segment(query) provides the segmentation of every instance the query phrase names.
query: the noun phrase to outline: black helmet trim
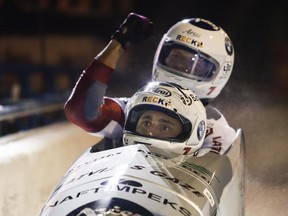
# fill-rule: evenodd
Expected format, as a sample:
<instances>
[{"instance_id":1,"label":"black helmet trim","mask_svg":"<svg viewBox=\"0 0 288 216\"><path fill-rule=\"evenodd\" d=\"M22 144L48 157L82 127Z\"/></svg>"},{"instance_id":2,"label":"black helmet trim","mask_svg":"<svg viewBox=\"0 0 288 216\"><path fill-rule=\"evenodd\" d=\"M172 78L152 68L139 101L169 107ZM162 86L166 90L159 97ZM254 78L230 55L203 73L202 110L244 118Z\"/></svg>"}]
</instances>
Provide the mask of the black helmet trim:
<instances>
[{"instance_id":1,"label":"black helmet trim","mask_svg":"<svg viewBox=\"0 0 288 216\"><path fill-rule=\"evenodd\" d=\"M198 18L194 18L189 20L189 23L200 28L211 31L216 31L220 30L220 27L209 21L204 19Z\"/></svg>"}]
</instances>

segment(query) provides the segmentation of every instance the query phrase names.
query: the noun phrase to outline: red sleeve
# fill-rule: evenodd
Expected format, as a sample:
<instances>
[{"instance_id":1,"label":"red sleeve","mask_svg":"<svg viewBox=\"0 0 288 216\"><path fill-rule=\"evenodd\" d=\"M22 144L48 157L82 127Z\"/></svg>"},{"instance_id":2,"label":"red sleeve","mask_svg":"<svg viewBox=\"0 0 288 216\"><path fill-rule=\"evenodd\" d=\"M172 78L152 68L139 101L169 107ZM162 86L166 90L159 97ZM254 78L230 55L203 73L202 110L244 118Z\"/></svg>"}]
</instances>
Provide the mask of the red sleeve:
<instances>
[{"instance_id":1,"label":"red sleeve","mask_svg":"<svg viewBox=\"0 0 288 216\"><path fill-rule=\"evenodd\" d=\"M76 115L69 115L72 114L68 112L67 114L66 114L69 120L77 125L86 131L96 133L101 131L113 120L119 123L122 127L124 126L125 116L123 111L120 105L115 101L111 98L104 98L104 101L102 105L99 110L100 114L98 118L92 121L89 121L84 118L83 115L76 113Z\"/></svg>"},{"instance_id":2,"label":"red sleeve","mask_svg":"<svg viewBox=\"0 0 288 216\"><path fill-rule=\"evenodd\" d=\"M99 110L100 114L99 117L92 121L87 120L83 114L84 106L84 100L86 95L89 88L95 81L99 81L107 85L109 81L113 71L113 69L98 61L94 60L81 75L76 84L69 98L66 102L64 109L66 116L69 120L83 129L89 132L99 132L107 126L112 119L118 123L123 126L124 124L124 113L120 105L111 98L105 98L101 107L95 108ZM95 98L95 100L103 100L104 95L100 98Z\"/></svg>"},{"instance_id":3,"label":"red sleeve","mask_svg":"<svg viewBox=\"0 0 288 216\"><path fill-rule=\"evenodd\" d=\"M90 65L88 66L84 72L85 72L85 76L87 76L87 78L92 80L95 81L97 80L107 85L112 75L113 71L113 69L104 64L100 62L95 59L94 59Z\"/></svg>"}]
</instances>

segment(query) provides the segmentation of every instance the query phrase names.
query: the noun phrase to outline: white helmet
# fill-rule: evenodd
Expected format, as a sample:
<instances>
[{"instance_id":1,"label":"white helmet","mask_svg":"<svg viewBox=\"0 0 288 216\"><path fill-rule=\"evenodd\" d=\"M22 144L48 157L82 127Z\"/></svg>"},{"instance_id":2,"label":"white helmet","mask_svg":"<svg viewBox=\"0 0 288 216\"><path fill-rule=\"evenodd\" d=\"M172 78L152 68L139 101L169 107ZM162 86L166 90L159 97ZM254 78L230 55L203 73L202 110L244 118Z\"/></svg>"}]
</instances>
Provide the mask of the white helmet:
<instances>
[{"instance_id":1,"label":"white helmet","mask_svg":"<svg viewBox=\"0 0 288 216\"><path fill-rule=\"evenodd\" d=\"M194 91L202 101L209 100L217 97L227 82L232 72L234 61L234 51L232 43L230 39L223 29L207 20L196 18L191 19L185 19L173 25L163 37L158 47L154 57L153 65L152 80L155 81L167 81L177 83L187 87ZM174 53L170 51L174 49Z\"/></svg>"},{"instance_id":2,"label":"white helmet","mask_svg":"<svg viewBox=\"0 0 288 216\"><path fill-rule=\"evenodd\" d=\"M135 93L130 99L125 109L126 118L123 137L124 145L139 144L146 144L150 151L156 153L169 157L177 157L183 155L192 155L197 153L198 149L202 146L206 131L206 113L205 108L197 96L197 95L187 88L171 82L150 82ZM181 126L181 132L175 137L161 138L140 134L136 131L136 127L140 118L147 111L154 111L168 115L171 118L179 120Z\"/></svg>"}]
</instances>

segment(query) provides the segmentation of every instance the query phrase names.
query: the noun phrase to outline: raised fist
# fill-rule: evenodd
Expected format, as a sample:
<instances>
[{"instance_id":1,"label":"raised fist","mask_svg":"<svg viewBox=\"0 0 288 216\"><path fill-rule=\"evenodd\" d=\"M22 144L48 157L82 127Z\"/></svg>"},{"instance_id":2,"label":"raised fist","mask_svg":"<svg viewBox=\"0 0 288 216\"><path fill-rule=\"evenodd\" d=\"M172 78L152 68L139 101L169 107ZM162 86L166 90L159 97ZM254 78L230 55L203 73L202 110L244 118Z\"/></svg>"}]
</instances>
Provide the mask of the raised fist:
<instances>
[{"instance_id":1,"label":"raised fist","mask_svg":"<svg viewBox=\"0 0 288 216\"><path fill-rule=\"evenodd\" d=\"M153 25L153 23L146 17L139 15L135 13L130 13L124 21L120 26L118 30L113 34L111 38L116 40L122 45L123 49L127 48L132 44L138 43L144 40L150 36L152 35Z\"/></svg>"}]
</instances>

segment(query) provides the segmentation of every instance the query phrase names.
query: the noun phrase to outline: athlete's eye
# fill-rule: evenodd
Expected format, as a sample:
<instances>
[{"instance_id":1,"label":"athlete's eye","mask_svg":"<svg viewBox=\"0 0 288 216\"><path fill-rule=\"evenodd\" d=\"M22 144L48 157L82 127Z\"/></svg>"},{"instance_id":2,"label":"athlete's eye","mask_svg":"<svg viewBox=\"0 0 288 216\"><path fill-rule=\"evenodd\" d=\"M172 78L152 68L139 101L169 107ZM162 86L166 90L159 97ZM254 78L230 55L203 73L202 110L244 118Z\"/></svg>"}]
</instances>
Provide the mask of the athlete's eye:
<instances>
[{"instance_id":1,"label":"athlete's eye","mask_svg":"<svg viewBox=\"0 0 288 216\"><path fill-rule=\"evenodd\" d=\"M160 125L160 127L159 127L161 131L168 132L172 130L172 128L170 126L166 125Z\"/></svg>"}]
</instances>

